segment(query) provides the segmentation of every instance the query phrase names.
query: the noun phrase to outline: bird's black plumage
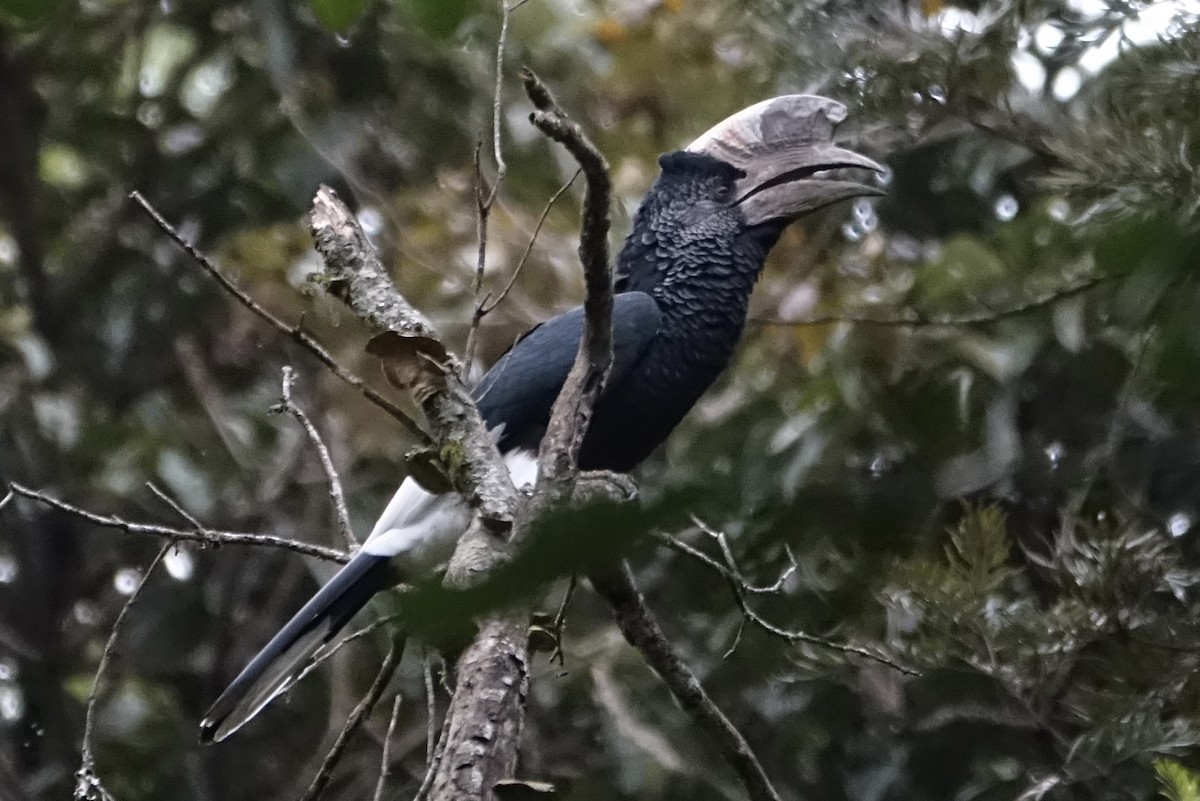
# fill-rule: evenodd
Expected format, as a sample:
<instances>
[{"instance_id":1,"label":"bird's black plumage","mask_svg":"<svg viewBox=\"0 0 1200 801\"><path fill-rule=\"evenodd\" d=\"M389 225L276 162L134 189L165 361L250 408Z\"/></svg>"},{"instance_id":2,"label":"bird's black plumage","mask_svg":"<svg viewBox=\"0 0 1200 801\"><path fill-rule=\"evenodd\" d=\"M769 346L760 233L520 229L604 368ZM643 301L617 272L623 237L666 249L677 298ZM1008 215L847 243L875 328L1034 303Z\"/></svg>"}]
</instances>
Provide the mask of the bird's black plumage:
<instances>
[{"instance_id":1,"label":"bird's black plumage","mask_svg":"<svg viewBox=\"0 0 1200 801\"><path fill-rule=\"evenodd\" d=\"M727 365L744 326L749 296L767 256L785 226L800 215L841 199L879 193L869 186L820 176L821 170L847 166L882 169L869 159L832 145L833 126L845 116L845 107L824 98L794 95L762 102L728 118L683 151L662 156L660 175L640 207L618 259L613 315L614 362L580 451L581 468L627 471L647 457L668 435ZM437 543L453 544L470 523L470 510L455 494L431 495L406 478L360 551L261 651L215 703L201 725L203 740L220 740L235 731L298 676L302 668L373 595L406 570L428 570L438 559ZM482 379L473 394L484 421L493 432L517 485L536 479L536 451L555 400L571 369L583 333L584 315L580 306L537 326L516 342Z\"/></svg>"},{"instance_id":2,"label":"bird's black plumage","mask_svg":"<svg viewBox=\"0 0 1200 801\"><path fill-rule=\"evenodd\" d=\"M750 292L782 225L747 226L735 202L734 183L742 172L704 154L677 152L660 157L661 175L644 200L620 254L613 314L614 363L580 453L581 468L626 471L637 465L661 443L725 367L741 334ZM573 363L582 334L583 310L579 306L534 328L497 362L480 383L476 392L479 408L489 427L503 426L500 448L536 448L548 422L551 407Z\"/></svg>"}]
</instances>

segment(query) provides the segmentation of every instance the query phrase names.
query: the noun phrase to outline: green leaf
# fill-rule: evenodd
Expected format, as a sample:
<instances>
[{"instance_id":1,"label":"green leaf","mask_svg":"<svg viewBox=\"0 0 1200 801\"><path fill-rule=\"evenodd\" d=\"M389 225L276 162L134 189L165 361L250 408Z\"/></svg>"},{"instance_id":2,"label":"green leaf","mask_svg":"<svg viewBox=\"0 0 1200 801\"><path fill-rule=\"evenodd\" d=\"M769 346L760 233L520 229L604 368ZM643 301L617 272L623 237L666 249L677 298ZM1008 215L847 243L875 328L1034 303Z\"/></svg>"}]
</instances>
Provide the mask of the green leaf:
<instances>
[{"instance_id":1,"label":"green leaf","mask_svg":"<svg viewBox=\"0 0 1200 801\"><path fill-rule=\"evenodd\" d=\"M346 30L360 19L374 0L310 0L310 4L316 18L323 26L332 31L339 32Z\"/></svg>"},{"instance_id":2,"label":"green leaf","mask_svg":"<svg viewBox=\"0 0 1200 801\"><path fill-rule=\"evenodd\" d=\"M1154 761L1155 771L1160 784L1160 794L1171 801L1200 801L1200 776L1174 760L1163 758Z\"/></svg>"}]
</instances>

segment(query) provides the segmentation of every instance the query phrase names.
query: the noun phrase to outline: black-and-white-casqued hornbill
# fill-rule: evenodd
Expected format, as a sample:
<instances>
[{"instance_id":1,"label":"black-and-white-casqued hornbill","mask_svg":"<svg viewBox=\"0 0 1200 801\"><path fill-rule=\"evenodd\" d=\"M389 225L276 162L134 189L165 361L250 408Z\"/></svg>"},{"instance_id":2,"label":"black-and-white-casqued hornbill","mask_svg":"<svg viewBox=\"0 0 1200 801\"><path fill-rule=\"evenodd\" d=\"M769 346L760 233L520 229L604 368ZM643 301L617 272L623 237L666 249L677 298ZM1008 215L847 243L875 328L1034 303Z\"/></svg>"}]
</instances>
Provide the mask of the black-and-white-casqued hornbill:
<instances>
[{"instance_id":1,"label":"black-and-white-casqued hornbill","mask_svg":"<svg viewBox=\"0 0 1200 801\"><path fill-rule=\"evenodd\" d=\"M834 178L827 171L849 168L883 171L878 163L833 143L833 129L847 115L844 105L819 96L787 95L764 101L725 119L681 151L660 156L661 173L640 206L618 259L613 316L614 363L580 452L581 469L629 471L662 442L726 366L743 330L749 296L768 254L785 227L802 215L844 199L882 194L874 185ZM430 494L410 478L403 482L358 553L262 649L219 697L201 723L203 741L222 741L284 690L374 594L398 583L403 576L424 575L446 559L471 520L468 508L457 494ZM496 437L517 488L535 482L536 453L554 401L575 358L584 323L581 306L536 326L502 356L474 389L481 416Z\"/></svg>"}]
</instances>

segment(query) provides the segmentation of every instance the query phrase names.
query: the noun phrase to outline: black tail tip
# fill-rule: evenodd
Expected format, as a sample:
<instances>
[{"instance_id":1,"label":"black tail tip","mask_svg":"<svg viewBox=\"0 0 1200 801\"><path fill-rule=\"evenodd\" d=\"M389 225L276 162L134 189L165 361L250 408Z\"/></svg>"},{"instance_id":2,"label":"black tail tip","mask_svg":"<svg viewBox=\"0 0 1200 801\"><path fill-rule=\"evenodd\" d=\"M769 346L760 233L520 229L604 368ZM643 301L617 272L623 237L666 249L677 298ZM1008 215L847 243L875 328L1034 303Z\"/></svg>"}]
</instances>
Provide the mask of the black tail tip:
<instances>
[{"instance_id":1,"label":"black tail tip","mask_svg":"<svg viewBox=\"0 0 1200 801\"><path fill-rule=\"evenodd\" d=\"M220 741L216 736L217 731L220 725L220 721L215 720L210 717L206 717L200 724L199 742L203 745L211 745Z\"/></svg>"}]
</instances>

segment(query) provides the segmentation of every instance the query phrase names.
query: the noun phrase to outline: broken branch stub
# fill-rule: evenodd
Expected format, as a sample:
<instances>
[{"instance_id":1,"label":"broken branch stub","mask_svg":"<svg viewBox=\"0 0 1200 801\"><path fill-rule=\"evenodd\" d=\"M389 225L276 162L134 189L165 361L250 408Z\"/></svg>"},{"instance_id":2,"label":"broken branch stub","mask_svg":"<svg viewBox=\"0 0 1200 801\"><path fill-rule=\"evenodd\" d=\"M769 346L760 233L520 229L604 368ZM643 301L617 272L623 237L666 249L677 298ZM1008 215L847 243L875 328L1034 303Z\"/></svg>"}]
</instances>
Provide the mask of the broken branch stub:
<instances>
[{"instance_id":1,"label":"broken branch stub","mask_svg":"<svg viewBox=\"0 0 1200 801\"><path fill-rule=\"evenodd\" d=\"M379 258L349 209L329 187L322 185L315 195L310 226L319 251L327 256L326 287L331 295L359 309L366 307L365 322L380 331L367 343L366 351L380 359L385 377L395 387L412 392L419 402L423 402L429 394L444 386L447 352L433 327L420 312L406 304L396 304L394 293L386 293L367 277L382 271L382 265L365 263Z\"/></svg>"}]
</instances>

